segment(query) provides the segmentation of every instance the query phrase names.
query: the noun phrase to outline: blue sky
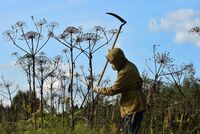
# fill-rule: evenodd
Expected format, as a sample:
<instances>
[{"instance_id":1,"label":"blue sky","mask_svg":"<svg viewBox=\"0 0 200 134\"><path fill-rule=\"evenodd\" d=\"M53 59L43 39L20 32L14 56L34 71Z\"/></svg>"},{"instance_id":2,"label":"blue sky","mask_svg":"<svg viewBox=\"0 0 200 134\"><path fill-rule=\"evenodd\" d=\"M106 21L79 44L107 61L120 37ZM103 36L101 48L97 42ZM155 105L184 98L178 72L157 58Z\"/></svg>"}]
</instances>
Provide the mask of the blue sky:
<instances>
[{"instance_id":1,"label":"blue sky","mask_svg":"<svg viewBox=\"0 0 200 134\"><path fill-rule=\"evenodd\" d=\"M27 23L27 26L32 25L31 16L32 14L38 20L44 18L49 22L54 21L58 22L59 26L57 30L59 32L67 26L81 26L86 29L88 29L94 26L99 25L108 28L117 28L120 24L117 20L110 16L105 14L107 12L113 12L123 17L128 23L123 27L123 31L118 40L117 46L123 49L127 58L135 63L141 72L147 69L145 63L145 59L152 57L152 46L156 44L160 45L159 51L169 51L171 56L175 59L175 63L179 64L184 63L194 63L198 76L200 73L200 68L199 64L200 60L200 37L189 34L188 31L191 27L200 26L200 8L199 10L200 0L169 0L165 1L159 0L154 0L150 1L144 0L121 1L117 0L59 0L55 1L47 0L2 0L0 6L0 33L11 28L10 26L21 20ZM12 45L12 43L4 40L1 33L0 40L0 75L4 75L6 79L8 79L18 84L22 85L26 81L25 76L22 71L13 64L16 58L10 55L12 52L16 51L23 55L17 48ZM95 73L100 73L105 62L105 56L110 46L103 48L94 58ZM54 42L50 42L43 50L52 57L60 53L64 47L60 44L54 44ZM109 66L105 76L109 76L113 79L116 74L111 71ZM77 61L83 61L81 58ZM32 28L28 27L31 31Z\"/></svg>"}]
</instances>

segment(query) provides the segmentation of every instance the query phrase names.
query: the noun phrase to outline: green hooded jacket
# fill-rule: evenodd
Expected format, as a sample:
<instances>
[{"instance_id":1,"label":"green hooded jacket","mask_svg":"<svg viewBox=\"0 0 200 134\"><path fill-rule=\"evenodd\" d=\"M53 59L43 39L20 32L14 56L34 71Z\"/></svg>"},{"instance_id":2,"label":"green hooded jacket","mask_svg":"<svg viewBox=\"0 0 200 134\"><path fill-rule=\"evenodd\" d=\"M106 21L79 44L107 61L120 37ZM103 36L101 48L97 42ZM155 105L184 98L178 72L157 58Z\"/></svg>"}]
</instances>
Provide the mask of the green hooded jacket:
<instances>
[{"instance_id":1,"label":"green hooded jacket","mask_svg":"<svg viewBox=\"0 0 200 134\"><path fill-rule=\"evenodd\" d=\"M113 64L118 72L117 79L111 87L104 87L99 90L99 93L106 95L112 95L119 94L121 95L120 100L120 108L121 116L123 117L127 115L134 114L135 112L142 111L146 109L146 97L144 93L142 91L142 80L140 76L139 72L137 68L134 64L127 60L122 50L118 48L113 48L115 49L110 50L107 56L107 58L111 64Z\"/></svg>"}]
</instances>

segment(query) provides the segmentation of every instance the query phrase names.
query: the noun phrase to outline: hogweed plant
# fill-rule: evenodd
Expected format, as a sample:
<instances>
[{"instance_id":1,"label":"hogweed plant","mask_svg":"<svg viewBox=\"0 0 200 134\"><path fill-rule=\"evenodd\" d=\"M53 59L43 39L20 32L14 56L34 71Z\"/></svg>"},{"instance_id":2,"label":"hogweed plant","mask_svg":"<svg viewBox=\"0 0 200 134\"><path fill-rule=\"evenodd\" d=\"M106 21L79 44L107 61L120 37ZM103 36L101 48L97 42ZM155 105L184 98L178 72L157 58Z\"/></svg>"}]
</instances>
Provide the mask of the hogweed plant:
<instances>
[{"instance_id":1,"label":"hogweed plant","mask_svg":"<svg viewBox=\"0 0 200 134\"><path fill-rule=\"evenodd\" d=\"M0 95L4 97L4 98L9 100L10 101L10 105L13 106L12 98L12 94L13 94L18 90L19 86L17 85L13 90L13 82L6 80L5 79L3 75L2 78L2 82L0 84L0 89L1 87L0 93L1 91Z\"/></svg>"},{"instance_id":2,"label":"hogweed plant","mask_svg":"<svg viewBox=\"0 0 200 134\"><path fill-rule=\"evenodd\" d=\"M87 87L88 89L87 94L84 96L89 98L87 98L87 102L90 106L88 112L88 116L89 124L92 128L93 127L94 121L94 112L95 108L94 104L95 102L94 94L92 90L94 85L93 65L93 57L96 52L106 45L110 44L109 43L117 32L114 30L106 31L106 29L100 26L95 26L92 30L92 32L87 33L83 34L84 43L86 44L85 51L83 51L83 53L87 58L89 62L88 61L89 73L89 79ZM84 48L81 45L80 45L78 46L82 49ZM83 102L82 106L83 105L86 99L85 97ZM96 107L98 107L97 105Z\"/></svg>"},{"instance_id":3,"label":"hogweed plant","mask_svg":"<svg viewBox=\"0 0 200 134\"><path fill-rule=\"evenodd\" d=\"M73 91L74 75L74 70L75 62L78 57L81 54L78 54L75 58L74 53L74 49L78 47L76 46L81 43L82 39L81 41L80 36L82 33L82 29L80 27L76 27L71 26L67 27L59 36L55 36L53 33L54 40L55 39L62 44L68 49L69 49L70 57L70 65L71 63L70 70L70 84L69 88L70 86L69 92L70 90L71 108L71 125L73 129L74 127L74 102L73 98L74 94L73 96L74 89ZM79 52L82 53L82 52L83 51Z\"/></svg>"},{"instance_id":4,"label":"hogweed plant","mask_svg":"<svg viewBox=\"0 0 200 134\"><path fill-rule=\"evenodd\" d=\"M43 115L44 116L43 112L44 110L44 88L46 81L51 75L52 74L57 70L58 66L58 65L60 62L60 58L56 58L53 60L52 60L46 56L47 55L43 52L40 52L38 56L36 56L36 77L38 81L40 89L40 113L41 123L40 125L42 129L44 125Z\"/></svg>"},{"instance_id":5,"label":"hogweed plant","mask_svg":"<svg viewBox=\"0 0 200 134\"><path fill-rule=\"evenodd\" d=\"M145 82L146 84L149 83L145 87L150 89L147 89L147 100L148 110L146 111L151 111L152 113L157 113L161 111L157 111L159 106L161 105L159 100L160 98L160 93L162 93L162 90L165 86L170 85L174 85L174 87L173 89L177 91L178 95L185 101L182 102L187 102L188 104L188 100L186 97L183 93L182 89L181 84L187 71L190 67L192 65L184 64L179 67L174 64L174 62L175 60L170 57L170 53L168 52L157 53L156 50L157 45L154 45L153 48L153 58L149 59L153 64L150 66L149 62L146 61L147 66L150 72L152 73L153 79L149 79L149 81L152 81L148 83L148 82L148 78L146 79L145 77ZM157 118L159 118L159 116L165 116L160 113L160 114L155 115L155 114L151 117L150 118L150 124L149 128L151 133L153 133L157 130L152 127L155 125ZM168 109L171 109L171 107L168 107ZM149 85L150 83L150 86L147 86Z\"/></svg>"},{"instance_id":6,"label":"hogweed plant","mask_svg":"<svg viewBox=\"0 0 200 134\"><path fill-rule=\"evenodd\" d=\"M36 96L36 82L35 78L36 78L35 68L36 56L41 50L48 42L52 36L52 33L48 31L48 25L46 20L44 19L37 22L35 20L33 16L31 16L35 29L35 31L27 31L27 27L26 23L22 21L18 21L16 24L11 27L11 30L6 30L3 34L5 39L12 42L14 46L15 46L23 52L31 57L32 69L31 71L32 77L32 88L31 88L33 93L31 93L32 95L32 106L33 112L36 112L35 100ZM35 130L36 128L36 116L34 116L35 120ZM47 33L47 35L45 37L43 33Z\"/></svg>"},{"instance_id":7,"label":"hogweed plant","mask_svg":"<svg viewBox=\"0 0 200 134\"><path fill-rule=\"evenodd\" d=\"M195 27L191 29L190 28L189 33L198 34L196 35L200 36L200 27Z\"/></svg>"}]
</instances>

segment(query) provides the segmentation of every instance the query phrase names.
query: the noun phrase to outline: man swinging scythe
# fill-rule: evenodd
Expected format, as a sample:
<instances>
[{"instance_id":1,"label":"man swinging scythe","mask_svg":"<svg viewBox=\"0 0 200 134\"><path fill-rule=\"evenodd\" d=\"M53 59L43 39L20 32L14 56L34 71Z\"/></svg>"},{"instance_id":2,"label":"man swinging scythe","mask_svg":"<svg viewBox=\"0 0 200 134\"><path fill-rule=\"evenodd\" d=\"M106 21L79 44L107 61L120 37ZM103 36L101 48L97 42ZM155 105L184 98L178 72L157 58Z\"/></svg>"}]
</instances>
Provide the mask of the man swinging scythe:
<instances>
[{"instance_id":1,"label":"man swinging scythe","mask_svg":"<svg viewBox=\"0 0 200 134\"><path fill-rule=\"evenodd\" d=\"M113 70L116 70L118 74L117 77L116 81L114 83L111 87L103 87L95 86L93 90L95 92L100 94L109 95L121 94L120 101L120 109L121 115L125 122L125 132L129 134L137 134L138 130L139 130L143 114L146 108L146 98L143 92L142 91L142 83L143 83L138 70L136 66L126 58L123 52L120 48L114 48L115 45L120 32L123 25L127 22L117 15L112 13L106 13L115 17L121 21L122 23L119 29L115 40L111 50L110 49L106 57L107 61L104 68L99 80L98 85L100 84L102 78L106 68L108 61L112 66Z\"/></svg>"}]
</instances>

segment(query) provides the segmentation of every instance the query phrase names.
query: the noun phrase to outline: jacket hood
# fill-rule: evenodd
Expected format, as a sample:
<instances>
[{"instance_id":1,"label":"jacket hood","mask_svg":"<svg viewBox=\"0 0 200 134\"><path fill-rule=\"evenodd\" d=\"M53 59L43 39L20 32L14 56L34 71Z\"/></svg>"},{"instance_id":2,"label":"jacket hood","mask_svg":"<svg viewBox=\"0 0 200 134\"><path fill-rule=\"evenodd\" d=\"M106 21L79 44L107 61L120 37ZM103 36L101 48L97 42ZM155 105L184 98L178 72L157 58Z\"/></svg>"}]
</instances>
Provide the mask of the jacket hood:
<instances>
[{"instance_id":1,"label":"jacket hood","mask_svg":"<svg viewBox=\"0 0 200 134\"><path fill-rule=\"evenodd\" d=\"M110 63L114 65L116 67L117 71L120 71L125 65L127 60L123 52L120 48L114 48L110 50L109 50L108 54L106 55L108 56L106 56Z\"/></svg>"}]
</instances>

